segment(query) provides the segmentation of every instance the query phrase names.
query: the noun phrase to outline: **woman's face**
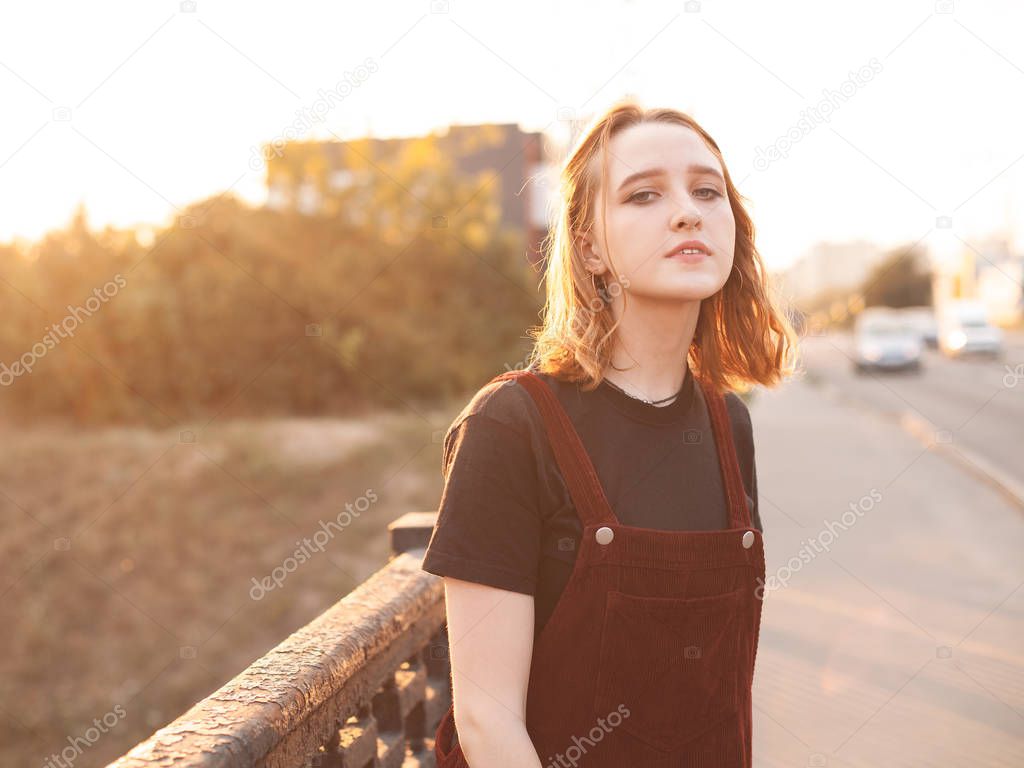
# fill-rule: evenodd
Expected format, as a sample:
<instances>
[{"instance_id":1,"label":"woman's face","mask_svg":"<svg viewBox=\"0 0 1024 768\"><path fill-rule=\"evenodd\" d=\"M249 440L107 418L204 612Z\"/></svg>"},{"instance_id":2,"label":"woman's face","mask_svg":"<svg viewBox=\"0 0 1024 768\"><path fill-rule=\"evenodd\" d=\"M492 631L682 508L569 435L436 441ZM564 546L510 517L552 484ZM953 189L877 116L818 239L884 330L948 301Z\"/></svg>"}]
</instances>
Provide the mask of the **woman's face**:
<instances>
[{"instance_id":1,"label":"woman's face","mask_svg":"<svg viewBox=\"0 0 1024 768\"><path fill-rule=\"evenodd\" d=\"M656 299L699 300L712 296L726 283L733 265L736 234L735 223L719 161L694 130L677 124L645 123L625 129L612 138L609 148L609 189L598 194L594 223L584 255L600 274L603 266L609 270L603 273L607 284L619 283L632 296ZM699 241L708 252L698 256L668 256L690 240ZM594 157L595 171L600 174L600 157ZM607 242L602 226L606 210Z\"/></svg>"}]
</instances>

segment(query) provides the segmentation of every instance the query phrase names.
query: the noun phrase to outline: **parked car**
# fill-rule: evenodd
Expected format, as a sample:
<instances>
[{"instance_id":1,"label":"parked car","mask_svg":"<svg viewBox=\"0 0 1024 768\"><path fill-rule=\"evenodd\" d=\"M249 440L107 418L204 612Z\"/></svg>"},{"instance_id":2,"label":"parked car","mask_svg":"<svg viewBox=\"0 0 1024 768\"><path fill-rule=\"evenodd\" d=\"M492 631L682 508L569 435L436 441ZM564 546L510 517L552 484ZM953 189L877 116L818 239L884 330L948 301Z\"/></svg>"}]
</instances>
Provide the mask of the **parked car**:
<instances>
[{"instance_id":1,"label":"parked car","mask_svg":"<svg viewBox=\"0 0 1024 768\"><path fill-rule=\"evenodd\" d=\"M928 306L916 306L899 309L899 313L917 329L923 343L927 348L938 349L938 322L933 308Z\"/></svg>"},{"instance_id":2,"label":"parked car","mask_svg":"<svg viewBox=\"0 0 1024 768\"><path fill-rule=\"evenodd\" d=\"M942 306L939 316L939 348L946 356L955 357L977 354L1000 358L1003 351L1003 333L1001 329L991 324L984 303L972 300L954 300Z\"/></svg>"},{"instance_id":3,"label":"parked car","mask_svg":"<svg viewBox=\"0 0 1024 768\"><path fill-rule=\"evenodd\" d=\"M900 312L887 308L871 307L862 311L857 317L854 328L854 369L857 374L872 370L910 370L918 372L922 369L922 343L920 333L914 324L901 316Z\"/></svg>"}]
</instances>

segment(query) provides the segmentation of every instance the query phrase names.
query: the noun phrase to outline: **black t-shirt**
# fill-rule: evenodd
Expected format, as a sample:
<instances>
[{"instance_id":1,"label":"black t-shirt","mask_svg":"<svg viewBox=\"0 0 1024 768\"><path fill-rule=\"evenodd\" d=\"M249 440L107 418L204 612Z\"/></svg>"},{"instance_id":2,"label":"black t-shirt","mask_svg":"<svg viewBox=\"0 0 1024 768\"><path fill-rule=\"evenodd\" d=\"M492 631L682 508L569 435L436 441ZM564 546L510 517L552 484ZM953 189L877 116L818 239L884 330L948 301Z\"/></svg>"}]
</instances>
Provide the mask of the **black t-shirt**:
<instances>
[{"instance_id":1,"label":"black t-shirt","mask_svg":"<svg viewBox=\"0 0 1024 768\"><path fill-rule=\"evenodd\" d=\"M535 638L547 621L571 574L583 529L549 443L542 417L528 392L517 381L491 382L479 390L456 418L445 436L442 467L444 485L436 524L421 567L429 572L535 596ZM582 392L577 384L537 373L552 388L580 436L616 517L625 525L671 530L710 530L728 528L728 510L708 410L700 387L688 369L678 398L666 406L651 405L624 394L605 381L590 392ZM737 394L728 391L725 399L753 526L763 531L758 511L752 428L747 406Z\"/></svg>"}]
</instances>

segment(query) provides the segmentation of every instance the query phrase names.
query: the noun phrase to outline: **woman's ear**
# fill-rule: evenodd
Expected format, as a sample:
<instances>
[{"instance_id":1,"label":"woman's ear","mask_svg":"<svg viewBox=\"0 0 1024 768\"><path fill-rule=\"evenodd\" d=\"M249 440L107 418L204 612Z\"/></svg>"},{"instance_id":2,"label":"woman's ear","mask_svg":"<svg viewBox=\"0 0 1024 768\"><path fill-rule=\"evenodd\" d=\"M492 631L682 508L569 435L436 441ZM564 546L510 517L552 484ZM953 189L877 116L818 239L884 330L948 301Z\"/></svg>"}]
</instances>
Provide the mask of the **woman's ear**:
<instances>
[{"instance_id":1,"label":"woman's ear","mask_svg":"<svg viewBox=\"0 0 1024 768\"><path fill-rule=\"evenodd\" d=\"M603 274L606 270L606 266L594 246L592 236L588 233L580 231L574 231L574 244L583 262L587 269L597 275Z\"/></svg>"}]
</instances>

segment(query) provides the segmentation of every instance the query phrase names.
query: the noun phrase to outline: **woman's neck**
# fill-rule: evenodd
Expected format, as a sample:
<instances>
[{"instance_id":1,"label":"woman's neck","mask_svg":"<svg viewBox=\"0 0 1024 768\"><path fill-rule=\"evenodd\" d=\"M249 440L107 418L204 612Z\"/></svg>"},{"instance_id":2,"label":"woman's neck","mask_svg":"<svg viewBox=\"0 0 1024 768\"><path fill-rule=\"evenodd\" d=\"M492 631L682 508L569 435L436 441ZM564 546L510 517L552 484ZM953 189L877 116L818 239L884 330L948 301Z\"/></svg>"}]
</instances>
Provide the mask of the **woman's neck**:
<instances>
[{"instance_id":1,"label":"woman's neck","mask_svg":"<svg viewBox=\"0 0 1024 768\"><path fill-rule=\"evenodd\" d=\"M604 377L628 393L652 401L668 398L680 391L687 371L687 357L693 339L701 301L697 301L650 307L632 299L615 332L611 363L605 367Z\"/></svg>"}]
</instances>

